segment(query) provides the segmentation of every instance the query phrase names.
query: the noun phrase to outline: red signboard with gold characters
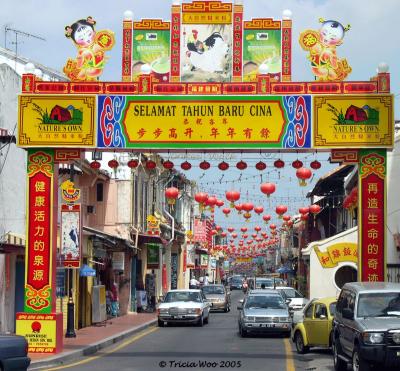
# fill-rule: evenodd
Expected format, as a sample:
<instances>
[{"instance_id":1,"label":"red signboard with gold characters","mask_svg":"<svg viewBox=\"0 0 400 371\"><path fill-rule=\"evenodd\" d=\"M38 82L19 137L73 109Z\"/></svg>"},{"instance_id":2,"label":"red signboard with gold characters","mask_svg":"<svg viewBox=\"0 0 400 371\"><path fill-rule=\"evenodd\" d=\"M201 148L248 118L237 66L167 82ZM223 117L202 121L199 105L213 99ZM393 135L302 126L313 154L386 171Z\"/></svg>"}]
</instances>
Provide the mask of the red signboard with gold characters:
<instances>
[{"instance_id":1,"label":"red signboard with gold characters","mask_svg":"<svg viewBox=\"0 0 400 371\"><path fill-rule=\"evenodd\" d=\"M385 189L386 165L386 151L382 150L361 150L359 168L359 184L361 189L360 193L361 197L359 205L360 211L360 236L359 241L361 260L359 276L362 281L385 281L385 227L386 210L385 203L386 193Z\"/></svg>"},{"instance_id":2,"label":"red signboard with gold characters","mask_svg":"<svg viewBox=\"0 0 400 371\"><path fill-rule=\"evenodd\" d=\"M52 288L51 263L52 255L51 251L52 245L51 241L52 235L52 212L53 180L53 156L47 151L40 151L38 152L29 152L28 161L28 199L30 200L28 207L27 243L25 297L24 304L24 311L28 313L51 313Z\"/></svg>"}]
</instances>

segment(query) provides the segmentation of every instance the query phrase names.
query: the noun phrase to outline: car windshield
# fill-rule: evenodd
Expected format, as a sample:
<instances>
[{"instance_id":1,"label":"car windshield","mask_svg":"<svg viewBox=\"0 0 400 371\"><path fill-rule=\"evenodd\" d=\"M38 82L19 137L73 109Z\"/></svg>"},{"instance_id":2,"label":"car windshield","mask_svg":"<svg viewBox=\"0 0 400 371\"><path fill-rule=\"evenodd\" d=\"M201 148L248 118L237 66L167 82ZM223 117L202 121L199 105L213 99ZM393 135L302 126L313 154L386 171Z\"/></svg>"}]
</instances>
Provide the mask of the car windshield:
<instances>
[{"instance_id":1,"label":"car windshield","mask_svg":"<svg viewBox=\"0 0 400 371\"><path fill-rule=\"evenodd\" d=\"M206 294L219 294L223 295L225 292L223 287L221 286L204 286L202 289L205 295Z\"/></svg>"},{"instance_id":2,"label":"car windshield","mask_svg":"<svg viewBox=\"0 0 400 371\"><path fill-rule=\"evenodd\" d=\"M303 297L297 290L293 289L280 289L283 291L286 298L303 298Z\"/></svg>"},{"instance_id":3,"label":"car windshield","mask_svg":"<svg viewBox=\"0 0 400 371\"><path fill-rule=\"evenodd\" d=\"M396 316L400 316L400 292L380 292L378 293L363 293L359 295L358 304L358 311L357 313L358 317L375 317Z\"/></svg>"},{"instance_id":4,"label":"car windshield","mask_svg":"<svg viewBox=\"0 0 400 371\"><path fill-rule=\"evenodd\" d=\"M243 279L239 277L236 277L232 278L231 282L236 284L238 283L242 283Z\"/></svg>"},{"instance_id":5,"label":"car windshield","mask_svg":"<svg viewBox=\"0 0 400 371\"><path fill-rule=\"evenodd\" d=\"M248 309L285 309L285 304L281 296L279 295L270 295L266 296L258 295L252 295L254 296L249 296L246 301L245 308Z\"/></svg>"},{"instance_id":6,"label":"car windshield","mask_svg":"<svg viewBox=\"0 0 400 371\"><path fill-rule=\"evenodd\" d=\"M198 292L168 292L166 296L164 301L165 303L180 302L201 302L201 300L200 296Z\"/></svg>"},{"instance_id":7,"label":"car windshield","mask_svg":"<svg viewBox=\"0 0 400 371\"><path fill-rule=\"evenodd\" d=\"M262 284L263 285L266 287L264 288L273 287L273 280L271 279L256 279L256 288L260 289Z\"/></svg>"},{"instance_id":8,"label":"car windshield","mask_svg":"<svg viewBox=\"0 0 400 371\"><path fill-rule=\"evenodd\" d=\"M331 314L331 316L334 316L336 311L336 302L334 302L329 305L329 310Z\"/></svg>"}]
</instances>

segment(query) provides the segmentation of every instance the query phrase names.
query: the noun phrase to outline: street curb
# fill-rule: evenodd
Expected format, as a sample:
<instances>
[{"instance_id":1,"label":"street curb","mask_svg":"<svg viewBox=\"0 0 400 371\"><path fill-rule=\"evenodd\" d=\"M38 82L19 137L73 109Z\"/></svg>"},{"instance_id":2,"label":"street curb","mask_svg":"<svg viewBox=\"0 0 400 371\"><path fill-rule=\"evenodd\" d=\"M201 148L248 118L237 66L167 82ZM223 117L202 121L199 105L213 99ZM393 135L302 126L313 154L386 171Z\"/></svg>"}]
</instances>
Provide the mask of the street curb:
<instances>
[{"instance_id":1,"label":"street curb","mask_svg":"<svg viewBox=\"0 0 400 371\"><path fill-rule=\"evenodd\" d=\"M82 356L87 356L95 354L96 352L109 346L119 342L153 325L158 321L155 319L120 333L111 336L95 343L82 347L81 349L75 350L49 358L43 361L40 360L32 362L28 369L29 371L38 370L42 369L46 367L53 367L62 365L70 361L77 359Z\"/></svg>"}]
</instances>

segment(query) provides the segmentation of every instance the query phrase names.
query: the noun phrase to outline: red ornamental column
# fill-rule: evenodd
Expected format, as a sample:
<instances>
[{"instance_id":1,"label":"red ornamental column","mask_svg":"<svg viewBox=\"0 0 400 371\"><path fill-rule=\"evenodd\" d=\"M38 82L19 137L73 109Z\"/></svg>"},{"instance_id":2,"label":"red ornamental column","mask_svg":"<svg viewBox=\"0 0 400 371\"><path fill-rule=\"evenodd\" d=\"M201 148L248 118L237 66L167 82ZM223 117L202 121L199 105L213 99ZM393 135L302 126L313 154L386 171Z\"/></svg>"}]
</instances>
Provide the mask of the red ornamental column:
<instances>
[{"instance_id":1,"label":"red ornamental column","mask_svg":"<svg viewBox=\"0 0 400 371\"><path fill-rule=\"evenodd\" d=\"M132 79L132 46L133 26L133 22L132 18L133 14L129 11L126 11L124 15L123 28L123 39L122 62L122 82L130 82Z\"/></svg>"},{"instance_id":2,"label":"red ornamental column","mask_svg":"<svg viewBox=\"0 0 400 371\"><path fill-rule=\"evenodd\" d=\"M62 313L56 313L56 261L58 198L58 180L57 167L54 163L54 150L28 150L27 183L27 228L25 262L24 313L17 313L16 320L16 333L23 336L27 339L30 353L56 353L62 350L63 342ZM37 337L38 332L43 337Z\"/></svg>"},{"instance_id":3,"label":"red ornamental column","mask_svg":"<svg viewBox=\"0 0 400 371\"><path fill-rule=\"evenodd\" d=\"M359 239L358 244L359 248L358 257L358 279L361 281L386 281L386 233L385 229L386 221L386 149L380 149L378 150L360 150L359 155L359 212Z\"/></svg>"},{"instance_id":4,"label":"red ornamental column","mask_svg":"<svg viewBox=\"0 0 400 371\"><path fill-rule=\"evenodd\" d=\"M282 76L281 81L291 81L292 67L291 69L292 61L292 28L291 11L285 10L283 15L282 26Z\"/></svg>"},{"instance_id":5,"label":"red ornamental column","mask_svg":"<svg viewBox=\"0 0 400 371\"><path fill-rule=\"evenodd\" d=\"M239 4L234 4L233 21L233 36L234 40L233 41L233 79L232 77L233 82L242 82L242 56L243 44L242 46L243 40L243 5Z\"/></svg>"},{"instance_id":6,"label":"red ornamental column","mask_svg":"<svg viewBox=\"0 0 400 371\"><path fill-rule=\"evenodd\" d=\"M177 5L172 5L171 18L171 63L170 82L180 82L180 51L181 29L181 7L178 3Z\"/></svg>"}]
</instances>

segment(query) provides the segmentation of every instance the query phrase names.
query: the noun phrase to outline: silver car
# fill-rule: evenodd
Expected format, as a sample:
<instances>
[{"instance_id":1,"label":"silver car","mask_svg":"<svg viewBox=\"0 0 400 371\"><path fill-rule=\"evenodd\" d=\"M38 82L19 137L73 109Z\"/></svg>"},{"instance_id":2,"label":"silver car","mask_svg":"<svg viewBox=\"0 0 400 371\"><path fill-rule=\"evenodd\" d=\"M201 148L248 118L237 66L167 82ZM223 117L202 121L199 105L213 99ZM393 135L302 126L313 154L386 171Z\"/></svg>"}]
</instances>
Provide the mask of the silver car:
<instances>
[{"instance_id":1,"label":"silver car","mask_svg":"<svg viewBox=\"0 0 400 371\"><path fill-rule=\"evenodd\" d=\"M300 293L295 289L291 287L280 286L276 286L276 288L274 289L281 291L283 295L286 299L290 300L289 307L290 310L294 312L295 311L302 311L304 307L308 304L309 301L306 297L305 299L301 293Z\"/></svg>"},{"instance_id":2,"label":"silver car","mask_svg":"<svg viewBox=\"0 0 400 371\"><path fill-rule=\"evenodd\" d=\"M165 324L172 323L194 323L202 327L204 323L208 323L209 321L210 304L201 290L196 290L192 289L190 290L172 290L167 293L163 302L158 307L157 311L158 321L158 325L162 328Z\"/></svg>"},{"instance_id":3,"label":"silver car","mask_svg":"<svg viewBox=\"0 0 400 371\"><path fill-rule=\"evenodd\" d=\"M249 333L274 333L283 334L287 337L290 337L291 331L291 318L289 314L289 309L280 293L272 289L265 289L263 290L253 290L247 295L243 301L239 301L241 305L236 308L239 310L239 319L238 323L240 336L245 337Z\"/></svg>"},{"instance_id":4,"label":"silver car","mask_svg":"<svg viewBox=\"0 0 400 371\"><path fill-rule=\"evenodd\" d=\"M202 290L205 295L207 299L212 305L210 309L211 311L218 310L222 310L227 313L230 309L230 302L231 304L230 294L223 285L219 284L210 284L212 285L202 286Z\"/></svg>"}]
</instances>

